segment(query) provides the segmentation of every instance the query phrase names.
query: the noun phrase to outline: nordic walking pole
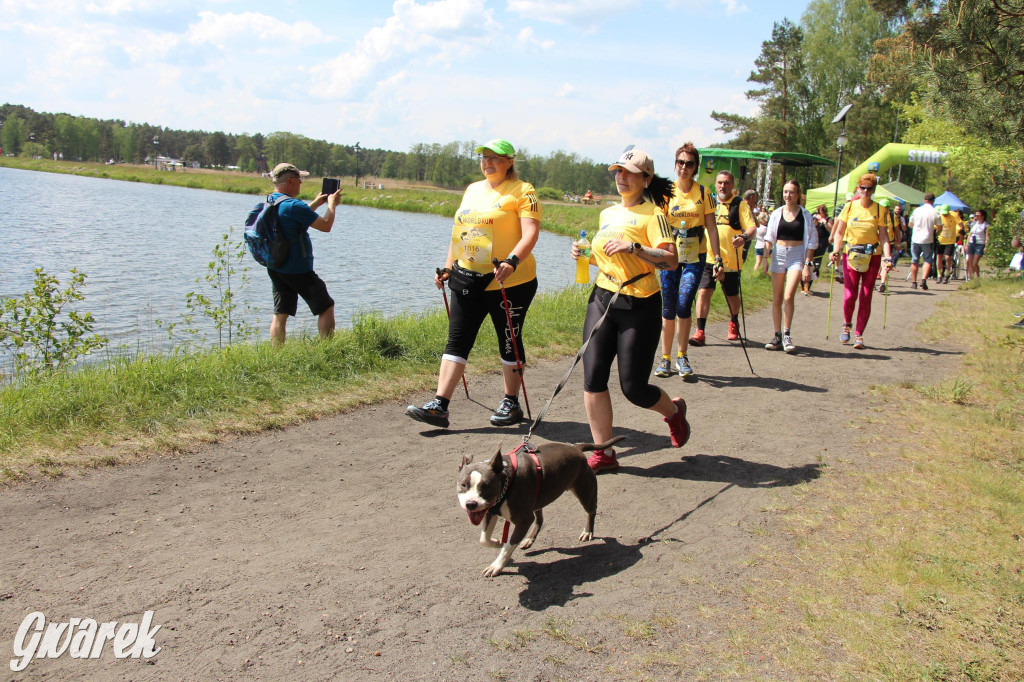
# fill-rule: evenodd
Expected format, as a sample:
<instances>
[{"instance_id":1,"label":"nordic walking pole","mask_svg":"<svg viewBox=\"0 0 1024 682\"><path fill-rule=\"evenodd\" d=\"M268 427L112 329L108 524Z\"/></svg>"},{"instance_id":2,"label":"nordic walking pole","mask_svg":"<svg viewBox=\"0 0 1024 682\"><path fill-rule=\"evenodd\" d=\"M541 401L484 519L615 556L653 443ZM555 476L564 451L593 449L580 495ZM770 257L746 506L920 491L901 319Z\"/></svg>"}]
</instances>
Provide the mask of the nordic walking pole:
<instances>
[{"instance_id":1,"label":"nordic walking pole","mask_svg":"<svg viewBox=\"0 0 1024 682\"><path fill-rule=\"evenodd\" d=\"M832 305L832 298L835 280L835 265L830 256L829 260L830 276L829 298L827 319L826 340L829 340L830 328L830 324Z\"/></svg>"},{"instance_id":2,"label":"nordic walking pole","mask_svg":"<svg viewBox=\"0 0 1024 682\"><path fill-rule=\"evenodd\" d=\"M745 344L746 331L745 326L745 316L742 289L742 269L740 268L738 272L739 276L739 286L738 286L740 302L742 327L742 333L740 337L741 347L748 363L751 373L756 375L752 367ZM736 247L736 260L738 268L740 263L739 248Z\"/></svg>"},{"instance_id":3,"label":"nordic walking pole","mask_svg":"<svg viewBox=\"0 0 1024 682\"><path fill-rule=\"evenodd\" d=\"M442 284L441 289L448 318L450 322L450 310L446 292L445 292L443 283L445 270L437 267L436 273L441 280L442 278ZM465 377L465 373L463 369L462 381L467 399L469 399L468 385Z\"/></svg>"},{"instance_id":4,"label":"nordic walking pole","mask_svg":"<svg viewBox=\"0 0 1024 682\"><path fill-rule=\"evenodd\" d=\"M503 307L506 313L509 333L509 340L511 341L521 382L528 418L532 423L532 415L530 409L527 392L525 384L524 369L518 351L518 346L515 341L513 326L509 305L503 282L499 282L499 286L501 291L503 302ZM496 268L500 266L501 261L495 258L492 262Z\"/></svg>"}]
</instances>

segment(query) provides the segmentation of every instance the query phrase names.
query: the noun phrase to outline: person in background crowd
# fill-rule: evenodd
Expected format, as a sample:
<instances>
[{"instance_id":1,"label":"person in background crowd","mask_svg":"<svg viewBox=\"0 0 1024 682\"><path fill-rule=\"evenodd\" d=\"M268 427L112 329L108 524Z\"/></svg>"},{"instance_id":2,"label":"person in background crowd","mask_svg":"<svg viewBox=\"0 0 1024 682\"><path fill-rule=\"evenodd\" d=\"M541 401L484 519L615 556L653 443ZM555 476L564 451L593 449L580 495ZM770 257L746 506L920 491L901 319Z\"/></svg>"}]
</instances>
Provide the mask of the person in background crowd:
<instances>
[{"instance_id":1,"label":"person in background crowd","mask_svg":"<svg viewBox=\"0 0 1024 682\"><path fill-rule=\"evenodd\" d=\"M525 365L526 357L522 339L522 329L526 314L537 290L536 263L532 253L540 232L541 206L532 185L520 180L514 164L515 150L508 140L496 138L475 149L484 179L468 186L456 215L444 270L433 279L439 290L447 279L452 294L449 317L448 340L441 361L435 398L421 407L409 406L405 414L414 419L442 429L449 426L449 402L462 376L483 320L489 316L498 338L504 384L504 397L490 419L492 426L510 426L522 421L523 414L518 397L523 377L517 372L517 358ZM508 300L508 313L504 305L502 285ZM510 315L513 329L508 329Z\"/></svg>"},{"instance_id":2,"label":"person in background crowd","mask_svg":"<svg viewBox=\"0 0 1024 682\"><path fill-rule=\"evenodd\" d=\"M980 276L979 262L985 251L989 226L987 222L987 211L980 209L975 214L975 219L967 235L965 252L967 256L966 279L971 279Z\"/></svg>"},{"instance_id":3,"label":"person in background crowd","mask_svg":"<svg viewBox=\"0 0 1024 682\"><path fill-rule=\"evenodd\" d=\"M871 199L878 181L876 175L869 173L861 176L858 182L858 197L846 205L837 220L831 259L837 264L841 254L844 280L844 322L840 338L841 343L849 343L854 310L857 308L856 327L854 331L854 349L865 349L863 334L870 316L874 282L881 266L891 267L891 253L887 229L882 222L881 207Z\"/></svg>"},{"instance_id":4,"label":"person in background crowd","mask_svg":"<svg viewBox=\"0 0 1024 682\"><path fill-rule=\"evenodd\" d=\"M924 203L916 208L911 214L908 222L911 232L911 278L913 290L918 288L918 272L919 266L923 261L921 287L924 291L928 289L927 280L934 258L934 252L933 241L936 230L941 224L941 220L933 205L935 197L933 193L929 192L924 195Z\"/></svg>"},{"instance_id":5,"label":"person in background crowd","mask_svg":"<svg viewBox=\"0 0 1024 682\"><path fill-rule=\"evenodd\" d=\"M697 287L706 267L712 267L714 277L722 279L724 275L714 215L716 207L714 193L693 180L699 167L699 153L691 142L687 142L676 151L675 167L677 175L673 196L666 209L668 222L675 235L676 251L679 263L675 269L661 271L662 315L662 357L655 371L655 376L665 378L677 373L686 381L696 381L696 376L688 359L688 342L691 329L692 309ZM670 361L673 336L677 337L677 355L674 369ZM709 245L714 265L706 264Z\"/></svg>"},{"instance_id":6,"label":"person in background crowd","mask_svg":"<svg viewBox=\"0 0 1024 682\"><path fill-rule=\"evenodd\" d=\"M716 222L725 272L722 287L730 313L727 335L727 340L736 340L740 338L739 322L738 318L740 305L739 292L743 260L740 254L742 246L752 240L756 231L756 225L749 203L740 199L734 192L735 179L731 171L723 170L716 175L717 206L716 211ZM690 345L702 346L706 343L705 326L717 280L706 266L698 288L697 303L697 330L690 338Z\"/></svg>"},{"instance_id":7,"label":"person in background crowd","mask_svg":"<svg viewBox=\"0 0 1024 682\"><path fill-rule=\"evenodd\" d=\"M617 360L620 386L624 395L632 404L658 412L668 424L672 446L681 447L689 440L690 426L686 419L686 402L681 398L671 399L663 390L651 384L649 379L661 332L661 295L656 271L675 269L678 265L675 242L664 211L673 193L672 182L654 174L653 158L631 144L608 170L615 172L616 187L621 197L620 203L601 211L598 230L592 242L591 261L599 270L587 307L582 338L591 340L584 354L584 404L594 444L607 443L612 437L613 413L608 384L612 362ZM587 462L595 472L618 469L619 465L614 449L593 451ZM574 241L571 252L574 259L580 257L579 246ZM613 306L612 300L616 292L621 293Z\"/></svg>"},{"instance_id":8,"label":"person in background crowd","mask_svg":"<svg viewBox=\"0 0 1024 682\"><path fill-rule=\"evenodd\" d=\"M939 260L935 267L941 268L937 279L938 283L948 284L952 273L952 262L958 236L962 227L962 222L957 214L951 210L947 204L942 204L938 209L941 225L938 237L938 247L937 256Z\"/></svg>"},{"instance_id":9,"label":"person in background crowd","mask_svg":"<svg viewBox=\"0 0 1024 682\"><path fill-rule=\"evenodd\" d=\"M772 248L771 268L773 292L772 313L775 330L774 338L764 347L768 350L782 349L787 353L795 352L796 348L791 335L791 328L794 312L794 298L799 281L809 283L812 276L812 258L818 245L818 234L811 214L799 204L801 197L801 187L794 178L784 184L783 193L784 204L771 213L764 242Z\"/></svg>"}]
</instances>

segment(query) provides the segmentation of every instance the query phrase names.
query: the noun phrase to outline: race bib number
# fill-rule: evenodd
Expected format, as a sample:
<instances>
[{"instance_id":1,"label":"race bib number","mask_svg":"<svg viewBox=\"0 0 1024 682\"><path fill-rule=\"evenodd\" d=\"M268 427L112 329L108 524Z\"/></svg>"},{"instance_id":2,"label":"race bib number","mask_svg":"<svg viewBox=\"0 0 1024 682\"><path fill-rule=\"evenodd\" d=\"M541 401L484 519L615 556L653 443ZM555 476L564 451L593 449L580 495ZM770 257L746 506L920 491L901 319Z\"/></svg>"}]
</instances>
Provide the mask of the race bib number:
<instances>
[{"instance_id":1,"label":"race bib number","mask_svg":"<svg viewBox=\"0 0 1024 682\"><path fill-rule=\"evenodd\" d=\"M699 237L681 237L677 239L678 262L685 264L690 264L699 262L700 241Z\"/></svg>"},{"instance_id":2,"label":"race bib number","mask_svg":"<svg viewBox=\"0 0 1024 682\"><path fill-rule=\"evenodd\" d=\"M491 228L483 227L468 227L456 226L452 235L452 247L455 258L467 269L480 273L493 271L493 266L491 262L492 254L493 232Z\"/></svg>"}]
</instances>

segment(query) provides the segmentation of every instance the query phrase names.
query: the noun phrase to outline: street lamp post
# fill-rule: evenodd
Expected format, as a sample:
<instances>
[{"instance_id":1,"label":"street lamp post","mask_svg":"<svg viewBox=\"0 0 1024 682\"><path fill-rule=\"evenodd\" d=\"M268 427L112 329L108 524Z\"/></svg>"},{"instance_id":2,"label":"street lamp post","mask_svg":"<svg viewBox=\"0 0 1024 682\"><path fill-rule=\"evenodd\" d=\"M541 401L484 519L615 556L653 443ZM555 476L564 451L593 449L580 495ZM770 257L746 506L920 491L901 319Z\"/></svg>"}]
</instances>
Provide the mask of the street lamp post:
<instances>
[{"instance_id":1,"label":"street lamp post","mask_svg":"<svg viewBox=\"0 0 1024 682\"><path fill-rule=\"evenodd\" d=\"M358 157L360 149L360 143L358 142L354 144L355 164L355 186L358 187L359 185L359 159Z\"/></svg>"},{"instance_id":2,"label":"street lamp post","mask_svg":"<svg viewBox=\"0 0 1024 682\"><path fill-rule=\"evenodd\" d=\"M848 113L853 105L849 104L842 109L837 116L833 119L832 123L842 123L842 130L836 141L838 152L834 199L833 204L833 217L837 216L836 211L838 208L838 195L842 157L844 148L848 142L845 132L845 120Z\"/></svg>"}]
</instances>

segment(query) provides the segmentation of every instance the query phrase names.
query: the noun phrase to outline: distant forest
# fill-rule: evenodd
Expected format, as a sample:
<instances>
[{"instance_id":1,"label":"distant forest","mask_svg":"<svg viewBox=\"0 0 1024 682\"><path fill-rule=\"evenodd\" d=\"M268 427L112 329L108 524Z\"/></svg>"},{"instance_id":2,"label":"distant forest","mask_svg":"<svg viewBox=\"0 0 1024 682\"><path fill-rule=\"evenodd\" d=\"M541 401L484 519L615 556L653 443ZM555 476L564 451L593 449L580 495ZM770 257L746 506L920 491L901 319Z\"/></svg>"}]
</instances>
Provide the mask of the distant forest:
<instances>
[{"instance_id":1,"label":"distant forest","mask_svg":"<svg viewBox=\"0 0 1024 682\"><path fill-rule=\"evenodd\" d=\"M358 148L353 145L335 144L288 132L246 135L193 130L183 131L146 124L40 112L21 105L5 104L0 107L0 145L5 153L40 158L62 153L64 159L77 161L142 163L161 155L209 168L236 166L245 172L257 172L261 158L271 167L286 160L316 176L355 176L422 181L455 190L481 178L475 151L476 141L413 144L408 152ZM546 156L535 156L520 148L515 162L521 177L539 188L547 187L580 195L588 189L598 193L614 193L615 187L606 165L560 150Z\"/></svg>"}]
</instances>

